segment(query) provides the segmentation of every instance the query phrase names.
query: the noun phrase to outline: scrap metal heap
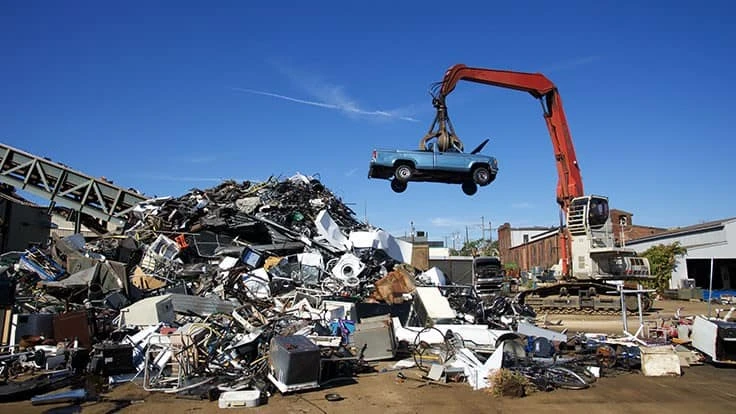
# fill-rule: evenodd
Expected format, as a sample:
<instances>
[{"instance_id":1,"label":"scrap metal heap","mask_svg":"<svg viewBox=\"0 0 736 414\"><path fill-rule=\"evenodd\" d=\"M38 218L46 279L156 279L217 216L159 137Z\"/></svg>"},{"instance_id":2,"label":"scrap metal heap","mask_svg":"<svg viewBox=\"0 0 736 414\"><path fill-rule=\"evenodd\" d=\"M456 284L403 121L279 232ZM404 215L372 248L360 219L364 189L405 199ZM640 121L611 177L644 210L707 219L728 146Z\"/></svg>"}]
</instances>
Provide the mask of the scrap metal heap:
<instances>
[{"instance_id":1,"label":"scrap metal heap","mask_svg":"<svg viewBox=\"0 0 736 414\"><path fill-rule=\"evenodd\" d=\"M397 363L397 367L417 366L438 379L437 364L447 380L462 378L478 389L489 386L485 378L490 367L501 368L503 353L526 338L529 355L547 341L560 351L578 339L534 326L534 310L501 296L486 306L472 286L452 285L436 267L423 272L409 264L413 246L356 219L352 210L314 177L298 174L283 180L272 178L260 183L227 181L208 190L194 189L182 196L151 199L134 206L121 233L87 240L79 234L50 240L49 244L0 256L0 307L3 331L4 354L0 354L0 402L34 397L39 404L70 395L33 397L69 384L72 379L87 376L103 377L109 385L136 381L149 391L159 391L219 400L220 406L257 405L278 389L282 393L315 388L372 369L372 361L410 357ZM21 382L22 374L29 371L51 372ZM494 355L482 364L480 355ZM425 364L430 353L433 364Z\"/></svg>"}]
</instances>

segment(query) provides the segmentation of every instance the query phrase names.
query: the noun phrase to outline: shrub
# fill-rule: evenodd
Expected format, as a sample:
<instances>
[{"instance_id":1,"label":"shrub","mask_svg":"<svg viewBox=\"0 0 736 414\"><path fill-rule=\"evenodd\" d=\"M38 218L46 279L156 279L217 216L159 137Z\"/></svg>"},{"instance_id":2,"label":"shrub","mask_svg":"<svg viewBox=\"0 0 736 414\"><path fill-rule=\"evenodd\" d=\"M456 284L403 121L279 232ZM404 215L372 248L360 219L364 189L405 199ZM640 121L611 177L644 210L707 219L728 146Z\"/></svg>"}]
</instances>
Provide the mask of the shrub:
<instances>
[{"instance_id":1,"label":"shrub","mask_svg":"<svg viewBox=\"0 0 736 414\"><path fill-rule=\"evenodd\" d=\"M659 294L663 293L669 287L669 282L677 266L677 257L686 254L687 250L679 244L679 241L668 245L662 244L651 247L641 254L649 260L653 280L648 281L644 284L649 288L655 288Z\"/></svg>"},{"instance_id":2,"label":"shrub","mask_svg":"<svg viewBox=\"0 0 736 414\"><path fill-rule=\"evenodd\" d=\"M494 372L490 373L489 378L491 382L491 387L487 390L495 397L505 397L521 398L533 392L535 388L531 382L519 372L502 368Z\"/></svg>"}]
</instances>

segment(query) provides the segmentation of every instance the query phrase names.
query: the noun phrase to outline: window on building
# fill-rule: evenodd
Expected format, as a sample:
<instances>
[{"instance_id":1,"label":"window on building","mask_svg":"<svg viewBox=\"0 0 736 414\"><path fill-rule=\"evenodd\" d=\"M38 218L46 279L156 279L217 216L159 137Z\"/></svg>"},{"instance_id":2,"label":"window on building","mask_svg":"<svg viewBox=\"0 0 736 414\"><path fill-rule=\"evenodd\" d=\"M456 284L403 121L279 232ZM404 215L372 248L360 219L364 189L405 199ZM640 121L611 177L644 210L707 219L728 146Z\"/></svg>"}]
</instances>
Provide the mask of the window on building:
<instances>
[{"instance_id":1,"label":"window on building","mask_svg":"<svg viewBox=\"0 0 736 414\"><path fill-rule=\"evenodd\" d=\"M525 244L529 242L529 236L528 234L524 234L523 237L523 243L525 243Z\"/></svg>"}]
</instances>

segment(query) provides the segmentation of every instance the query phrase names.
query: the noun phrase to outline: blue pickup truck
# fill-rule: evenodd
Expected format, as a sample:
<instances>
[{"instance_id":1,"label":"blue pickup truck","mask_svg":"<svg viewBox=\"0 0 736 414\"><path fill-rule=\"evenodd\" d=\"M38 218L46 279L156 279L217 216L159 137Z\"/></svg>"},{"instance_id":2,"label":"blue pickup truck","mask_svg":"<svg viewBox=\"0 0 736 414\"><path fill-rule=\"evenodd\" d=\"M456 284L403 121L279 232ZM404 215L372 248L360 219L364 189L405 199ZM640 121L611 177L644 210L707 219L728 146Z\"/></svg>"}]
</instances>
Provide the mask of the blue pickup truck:
<instances>
[{"instance_id":1,"label":"blue pickup truck","mask_svg":"<svg viewBox=\"0 0 736 414\"><path fill-rule=\"evenodd\" d=\"M425 182L433 182L453 184L461 184L463 192L468 195L475 195L478 186L487 186L495 180L498 169L498 162L494 157L477 154L489 140L485 140L480 146L470 153L455 151L440 152L434 143L429 150L373 150L368 173L368 178L384 179L391 180L391 187L393 191L400 193L406 190L408 182L412 181Z\"/></svg>"}]
</instances>

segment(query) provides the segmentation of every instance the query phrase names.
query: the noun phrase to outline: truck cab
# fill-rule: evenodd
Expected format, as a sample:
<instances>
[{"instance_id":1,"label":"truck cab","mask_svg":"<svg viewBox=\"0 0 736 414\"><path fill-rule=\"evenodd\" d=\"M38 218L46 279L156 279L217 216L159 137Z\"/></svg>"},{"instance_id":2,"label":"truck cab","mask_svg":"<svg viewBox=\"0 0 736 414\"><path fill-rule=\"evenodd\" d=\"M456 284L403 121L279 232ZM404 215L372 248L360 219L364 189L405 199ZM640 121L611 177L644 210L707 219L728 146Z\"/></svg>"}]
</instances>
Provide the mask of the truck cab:
<instances>
[{"instance_id":1,"label":"truck cab","mask_svg":"<svg viewBox=\"0 0 736 414\"><path fill-rule=\"evenodd\" d=\"M505 279L501 261L498 257L490 256L481 256L473 258L473 286L481 298L487 298L495 296L502 292Z\"/></svg>"}]
</instances>

